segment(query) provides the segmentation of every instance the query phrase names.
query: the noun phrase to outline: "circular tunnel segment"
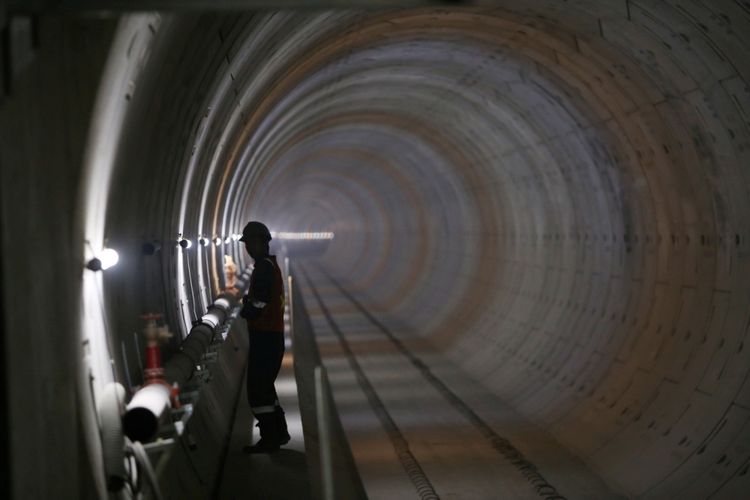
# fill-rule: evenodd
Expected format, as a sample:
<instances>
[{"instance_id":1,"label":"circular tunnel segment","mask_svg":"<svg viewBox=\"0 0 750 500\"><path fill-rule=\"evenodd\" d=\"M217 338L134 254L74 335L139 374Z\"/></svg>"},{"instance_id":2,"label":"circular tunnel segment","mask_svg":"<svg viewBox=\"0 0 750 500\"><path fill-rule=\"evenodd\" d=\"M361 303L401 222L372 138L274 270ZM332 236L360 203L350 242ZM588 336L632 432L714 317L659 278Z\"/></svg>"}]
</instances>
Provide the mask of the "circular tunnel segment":
<instances>
[{"instance_id":1,"label":"circular tunnel segment","mask_svg":"<svg viewBox=\"0 0 750 500\"><path fill-rule=\"evenodd\" d=\"M746 276L748 193L748 114L747 12L734 3L642 6L633 3L592 2L568 4L535 2L533 7L372 12L274 13L240 16L164 17L153 38L150 59L133 97L118 159L118 179L134 189L112 194L109 239L228 237L250 219L265 220L273 231L329 231L336 235L314 262L334 275L373 313L406 339L422 337L584 460L617 490L630 495L672 496L690 484L729 488L747 472L750 408L744 340L748 319ZM238 244L228 239L225 247L176 254L169 269L147 269L131 283L163 273L180 304L146 295L145 303L165 302L169 315L185 326L223 288L223 253L247 264ZM132 190L143 193L143 202L132 206Z\"/></svg>"}]
</instances>

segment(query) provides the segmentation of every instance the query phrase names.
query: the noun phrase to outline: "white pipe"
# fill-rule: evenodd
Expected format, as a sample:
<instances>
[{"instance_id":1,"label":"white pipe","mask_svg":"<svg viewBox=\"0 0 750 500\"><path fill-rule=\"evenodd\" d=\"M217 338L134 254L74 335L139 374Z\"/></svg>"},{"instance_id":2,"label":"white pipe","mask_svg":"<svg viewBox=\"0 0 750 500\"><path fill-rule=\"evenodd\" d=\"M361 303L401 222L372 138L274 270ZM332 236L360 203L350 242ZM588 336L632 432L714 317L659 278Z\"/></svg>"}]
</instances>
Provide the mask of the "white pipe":
<instances>
[{"instance_id":1,"label":"white pipe","mask_svg":"<svg viewBox=\"0 0 750 500\"><path fill-rule=\"evenodd\" d=\"M213 306L222 308L225 311L229 311L227 310L231 309L232 304L230 300L225 297L219 297L214 301Z\"/></svg>"},{"instance_id":2,"label":"white pipe","mask_svg":"<svg viewBox=\"0 0 750 500\"><path fill-rule=\"evenodd\" d=\"M108 383L102 392L98 407L100 419L102 446L104 458L104 467L107 489L113 493L122 489L127 479L127 472L125 466L125 445L122 422L122 418L125 390L120 383Z\"/></svg>"},{"instance_id":3,"label":"white pipe","mask_svg":"<svg viewBox=\"0 0 750 500\"><path fill-rule=\"evenodd\" d=\"M166 410L171 407L170 397L172 393L168 385L161 383L152 383L139 390L128 405L124 419L124 427L126 435L133 441L146 441L150 439L156 434L161 420Z\"/></svg>"},{"instance_id":4,"label":"white pipe","mask_svg":"<svg viewBox=\"0 0 750 500\"><path fill-rule=\"evenodd\" d=\"M232 308L232 299L223 296L216 299L206 314L201 317L200 323L193 326L188 336L182 344L181 351L175 354L167 363L165 367L165 377L169 383L175 382L180 386L190 377L201 356L209 344L217 326L223 324ZM127 408L124 420L125 434L133 441L145 442L152 438L156 432L165 409L171 407L171 389L167 384L155 383L145 386L136 392Z\"/></svg>"}]
</instances>

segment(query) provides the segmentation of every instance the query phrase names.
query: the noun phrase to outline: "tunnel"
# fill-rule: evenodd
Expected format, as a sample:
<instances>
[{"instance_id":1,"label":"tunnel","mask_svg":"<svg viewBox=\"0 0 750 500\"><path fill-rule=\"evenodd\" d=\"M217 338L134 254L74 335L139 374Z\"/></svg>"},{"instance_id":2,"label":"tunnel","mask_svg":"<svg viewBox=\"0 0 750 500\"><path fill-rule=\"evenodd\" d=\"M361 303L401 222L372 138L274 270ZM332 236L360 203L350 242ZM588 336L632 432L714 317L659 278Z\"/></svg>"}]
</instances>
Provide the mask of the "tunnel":
<instances>
[{"instance_id":1,"label":"tunnel","mask_svg":"<svg viewBox=\"0 0 750 500\"><path fill-rule=\"evenodd\" d=\"M160 349L165 362L185 351L184 340L238 281L211 342L214 353L189 366L191 383L201 388L185 433L160 440L175 458L152 471L165 498L262 498L249 489L226 496L216 484L233 463L224 456L235 409L247 406L242 392L248 335L236 311L253 263L239 239L246 221L263 220L272 231L293 307L294 362L310 477L310 498L322 498L313 443L322 444L307 416L315 413L314 365L326 368L340 498L746 498L750 487L750 349L743 348L750 321L750 227L742 220L750 215L750 4L745 1L550 0L474 2L352 2L286 2L280 11L267 2L103 2L0 2L3 88L0 96L3 362L4 498L107 498L102 417L98 410L116 382L126 390L124 405L144 382L144 315L153 314L170 334ZM119 261L107 268L106 249L115 250Z\"/></svg>"}]
</instances>

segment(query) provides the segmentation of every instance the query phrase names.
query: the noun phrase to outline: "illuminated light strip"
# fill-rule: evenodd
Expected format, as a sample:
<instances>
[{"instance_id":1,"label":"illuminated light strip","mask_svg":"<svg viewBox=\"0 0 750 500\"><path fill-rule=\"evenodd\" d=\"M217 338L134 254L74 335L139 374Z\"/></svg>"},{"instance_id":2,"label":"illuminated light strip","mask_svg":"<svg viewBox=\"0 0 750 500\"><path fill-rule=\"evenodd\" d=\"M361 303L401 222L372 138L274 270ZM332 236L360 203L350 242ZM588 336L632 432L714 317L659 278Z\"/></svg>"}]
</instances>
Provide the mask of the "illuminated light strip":
<instances>
[{"instance_id":1,"label":"illuminated light strip","mask_svg":"<svg viewBox=\"0 0 750 500\"><path fill-rule=\"evenodd\" d=\"M335 237L333 232L271 232L272 238L283 240L331 240Z\"/></svg>"}]
</instances>

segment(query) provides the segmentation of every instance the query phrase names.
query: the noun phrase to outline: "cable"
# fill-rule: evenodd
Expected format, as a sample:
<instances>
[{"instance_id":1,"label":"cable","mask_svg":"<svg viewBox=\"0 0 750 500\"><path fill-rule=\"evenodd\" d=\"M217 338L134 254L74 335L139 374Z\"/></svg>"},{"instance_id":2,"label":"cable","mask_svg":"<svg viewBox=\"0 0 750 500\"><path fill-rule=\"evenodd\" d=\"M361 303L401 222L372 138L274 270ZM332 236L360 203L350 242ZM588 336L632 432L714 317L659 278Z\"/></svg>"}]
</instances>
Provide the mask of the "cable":
<instances>
[{"instance_id":1,"label":"cable","mask_svg":"<svg viewBox=\"0 0 750 500\"><path fill-rule=\"evenodd\" d=\"M187 267L188 281L188 285L190 292L190 299L193 316L191 319L191 323L197 320L199 320L202 315L199 315L196 308L198 304L197 304L195 291L193 285L192 273L190 263L190 255L184 252L184 261Z\"/></svg>"},{"instance_id":2,"label":"cable","mask_svg":"<svg viewBox=\"0 0 750 500\"><path fill-rule=\"evenodd\" d=\"M154 471L149 458L142 444L138 441L131 444L131 447L137 460L145 473L145 475L149 482L155 499L158 500L163 500L163 498L157 481L155 472Z\"/></svg>"},{"instance_id":3,"label":"cable","mask_svg":"<svg viewBox=\"0 0 750 500\"><path fill-rule=\"evenodd\" d=\"M125 460L128 480L126 483L130 489L133 498L139 498L142 486L141 483L141 476L138 472L138 463L135 457L130 439L125 436L126 452Z\"/></svg>"}]
</instances>

